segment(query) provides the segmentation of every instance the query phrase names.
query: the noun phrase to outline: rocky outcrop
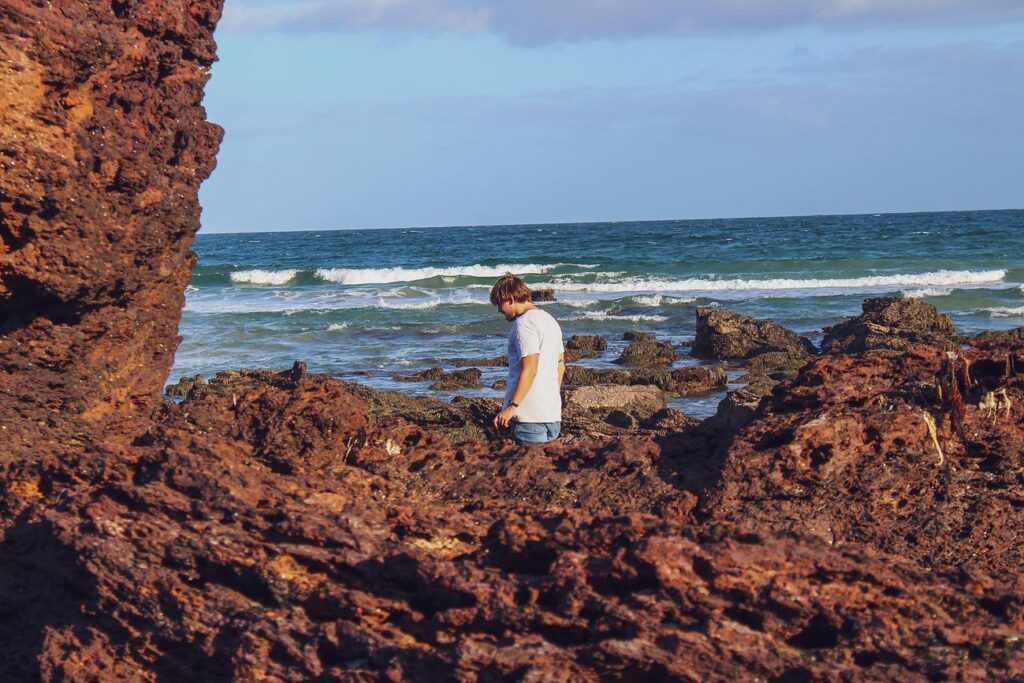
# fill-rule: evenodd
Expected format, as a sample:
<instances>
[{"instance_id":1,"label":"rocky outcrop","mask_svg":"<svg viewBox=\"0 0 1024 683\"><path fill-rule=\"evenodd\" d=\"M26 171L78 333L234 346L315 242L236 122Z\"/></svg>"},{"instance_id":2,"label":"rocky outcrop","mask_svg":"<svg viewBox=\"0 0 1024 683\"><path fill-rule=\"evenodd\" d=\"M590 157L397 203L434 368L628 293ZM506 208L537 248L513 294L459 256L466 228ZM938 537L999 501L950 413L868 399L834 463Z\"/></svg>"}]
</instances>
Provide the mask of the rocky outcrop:
<instances>
[{"instance_id":1,"label":"rocky outcrop","mask_svg":"<svg viewBox=\"0 0 1024 683\"><path fill-rule=\"evenodd\" d=\"M222 130L204 120L203 90L216 54L212 33L220 14L220 1L99 3L71 0L62 3L8 2L0 13L0 122L4 142L0 151L0 394L0 423L11 426L38 420L58 422L71 432L150 409L158 401L178 343L177 328L194 257L189 247L199 226L198 187L212 170Z\"/></svg>"},{"instance_id":2,"label":"rocky outcrop","mask_svg":"<svg viewBox=\"0 0 1024 683\"><path fill-rule=\"evenodd\" d=\"M604 337L597 335L573 335L565 342L565 348L571 350L591 351L598 352L607 350L608 346L608 342Z\"/></svg>"},{"instance_id":3,"label":"rocky outcrop","mask_svg":"<svg viewBox=\"0 0 1024 683\"><path fill-rule=\"evenodd\" d=\"M955 350L961 347L953 338L953 325L949 316L939 314L936 308L922 299L883 297L865 300L862 305L862 314L825 329L822 350L846 353L858 353L870 350L880 350L905 351L911 344L925 344L948 350Z\"/></svg>"},{"instance_id":4,"label":"rocky outcrop","mask_svg":"<svg viewBox=\"0 0 1024 683\"><path fill-rule=\"evenodd\" d=\"M783 391L776 390L729 448L720 484L703 505L710 518L814 535L835 546L864 545L942 571L981 571L1013 586L1024 558L1024 483L1018 474L1024 462L1024 383L1015 368L1024 367L1024 343L990 349L967 349L954 356L931 346L913 346L900 356L878 352L858 356L830 355L814 361Z\"/></svg>"},{"instance_id":5,"label":"rocky outcrop","mask_svg":"<svg viewBox=\"0 0 1024 683\"><path fill-rule=\"evenodd\" d=\"M756 319L739 313L720 309L698 308L696 312L696 336L691 347L691 354L696 358L725 360L730 359L745 359L768 352L780 352L799 357L810 357L818 352L810 341L785 328L770 321Z\"/></svg>"}]
</instances>

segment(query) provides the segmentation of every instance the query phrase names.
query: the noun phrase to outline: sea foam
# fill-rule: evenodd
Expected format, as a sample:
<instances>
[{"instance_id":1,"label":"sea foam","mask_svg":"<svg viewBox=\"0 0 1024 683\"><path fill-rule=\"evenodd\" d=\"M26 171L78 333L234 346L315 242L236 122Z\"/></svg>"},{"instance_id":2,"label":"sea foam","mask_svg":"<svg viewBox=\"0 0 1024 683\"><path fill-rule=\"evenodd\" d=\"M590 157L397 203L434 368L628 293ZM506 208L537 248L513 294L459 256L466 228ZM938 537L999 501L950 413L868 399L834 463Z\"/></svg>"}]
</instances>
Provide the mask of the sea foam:
<instances>
[{"instance_id":1,"label":"sea foam","mask_svg":"<svg viewBox=\"0 0 1024 683\"><path fill-rule=\"evenodd\" d=\"M983 309L982 310L987 311L991 317L1017 317L1024 316L1024 306L1019 307L998 307Z\"/></svg>"},{"instance_id":2,"label":"sea foam","mask_svg":"<svg viewBox=\"0 0 1024 683\"><path fill-rule=\"evenodd\" d=\"M316 277L327 282L349 285L374 284L417 281L437 277L499 277L510 271L518 275L546 273L564 264L541 265L537 264L501 264L494 266L475 265L440 268L433 267L419 268L381 268L369 269L323 268L316 270Z\"/></svg>"},{"instance_id":3,"label":"sea foam","mask_svg":"<svg viewBox=\"0 0 1024 683\"><path fill-rule=\"evenodd\" d=\"M255 270L240 271L231 273L230 278L232 282L240 284L273 285L283 285L295 278L299 271L296 269L273 271L255 269Z\"/></svg>"},{"instance_id":4,"label":"sea foam","mask_svg":"<svg viewBox=\"0 0 1024 683\"><path fill-rule=\"evenodd\" d=\"M718 279L692 278L672 280L666 279L646 279L633 277L614 282L585 283L555 282L534 285L535 288L548 287L560 291L619 292L662 292L666 291L685 292L774 291L785 290L852 289L970 285L998 282L1006 275L1007 270L971 271L955 271L944 270L925 273L865 276L854 278L800 279L790 278L754 279Z\"/></svg>"}]
</instances>

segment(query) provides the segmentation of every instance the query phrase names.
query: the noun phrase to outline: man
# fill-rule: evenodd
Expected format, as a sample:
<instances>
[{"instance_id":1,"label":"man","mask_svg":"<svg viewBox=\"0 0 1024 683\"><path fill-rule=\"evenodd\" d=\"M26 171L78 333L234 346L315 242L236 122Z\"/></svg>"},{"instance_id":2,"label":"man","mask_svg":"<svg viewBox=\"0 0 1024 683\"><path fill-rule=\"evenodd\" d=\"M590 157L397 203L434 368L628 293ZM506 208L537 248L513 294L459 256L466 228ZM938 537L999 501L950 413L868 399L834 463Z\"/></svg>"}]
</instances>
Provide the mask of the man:
<instances>
[{"instance_id":1,"label":"man","mask_svg":"<svg viewBox=\"0 0 1024 683\"><path fill-rule=\"evenodd\" d=\"M494 424L501 429L511 426L513 439L520 444L549 442L559 436L561 423L561 401L560 390L565 368L561 329L553 317L533 304L530 290L522 280L509 273L498 280L491 290L490 301L512 324L508 344L509 371L507 388L502 409L494 418Z\"/></svg>"}]
</instances>

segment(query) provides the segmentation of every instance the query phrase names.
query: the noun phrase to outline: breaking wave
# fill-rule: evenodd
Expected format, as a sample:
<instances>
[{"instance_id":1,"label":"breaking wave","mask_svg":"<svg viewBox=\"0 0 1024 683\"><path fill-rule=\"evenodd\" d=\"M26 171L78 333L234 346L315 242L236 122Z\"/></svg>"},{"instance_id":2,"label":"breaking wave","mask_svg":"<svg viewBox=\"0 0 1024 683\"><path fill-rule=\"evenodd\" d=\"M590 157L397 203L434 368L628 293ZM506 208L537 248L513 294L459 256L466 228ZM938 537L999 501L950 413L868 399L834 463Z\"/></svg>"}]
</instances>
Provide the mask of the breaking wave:
<instances>
[{"instance_id":1,"label":"breaking wave","mask_svg":"<svg viewBox=\"0 0 1024 683\"><path fill-rule=\"evenodd\" d=\"M475 265L438 268L434 267L420 268L373 268L369 269L323 268L315 270L316 277L327 282L348 285L375 284L418 281L436 277L448 278L459 277L499 277L508 272L513 272L518 275L546 273L564 264L543 265L539 264L501 264L493 266Z\"/></svg>"},{"instance_id":2,"label":"breaking wave","mask_svg":"<svg viewBox=\"0 0 1024 683\"><path fill-rule=\"evenodd\" d=\"M295 278L300 271L296 269L292 269L273 271L256 269L244 271L232 272L230 278L232 282L240 284L271 285L283 285L289 282Z\"/></svg>"}]
</instances>

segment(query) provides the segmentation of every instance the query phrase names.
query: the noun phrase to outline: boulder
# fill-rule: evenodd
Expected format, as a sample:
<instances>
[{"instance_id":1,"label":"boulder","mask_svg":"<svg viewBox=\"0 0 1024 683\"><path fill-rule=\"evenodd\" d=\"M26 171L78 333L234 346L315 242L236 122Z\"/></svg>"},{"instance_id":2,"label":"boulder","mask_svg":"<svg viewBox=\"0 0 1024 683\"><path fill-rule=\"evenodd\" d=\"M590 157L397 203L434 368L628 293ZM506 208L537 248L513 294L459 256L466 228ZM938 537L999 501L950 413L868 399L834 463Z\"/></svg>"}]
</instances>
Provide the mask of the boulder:
<instances>
[{"instance_id":1,"label":"boulder","mask_svg":"<svg viewBox=\"0 0 1024 683\"><path fill-rule=\"evenodd\" d=\"M619 358L613 361L617 364L635 367L670 366L678 357L671 343L667 341L663 342L653 342L646 340L632 341L624 350Z\"/></svg>"},{"instance_id":2,"label":"boulder","mask_svg":"<svg viewBox=\"0 0 1024 683\"><path fill-rule=\"evenodd\" d=\"M801 368L806 365L809 360L805 355L795 355L785 352L767 352L751 358L745 365L746 369L749 373L763 375L777 381L785 379L791 379L796 376Z\"/></svg>"},{"instance_id":3,"label":"boulder","mask_svg":"<svg viewBox=\"0 0 1024 683\"><path fill-rule=\"evenodd\" d=\"M455 367L508 367L508 359L507 355L502 355L497 357L486 359L465 359L461 358L443 359L442 362Z\"/></svg>"},{"instance_id":4,"label":"boulder","mask_svg":"<svg viewBox=\"0 0 1024 683\"><path fill-rule=\"evenodd\" d=\"M788 329L767 320L759 320L749 316L731 311L718 309L698 308L696 312L696 335L691 348L692 355L698 358L711 359L745 359L767 352L785 352L795 356L810 357L818 352L809 340Z\"/></svg>"},{"instance_id":5,"label":"boulder","mask_svg":"<svg viewBox=\"0 0 1024 683\"><path fill-rule=\"evenodd\" d=\"M628 341L647 341L653 343L657 341L656 336L650 333L631 330L623 333L623 340Z\"/></svg>"},{"instance_id":6,"label":"boulder","mask_svg":"<svg viewBox=\"0 0 1024 683\"><path fill-rule=\"evenodd\" d=\"M531 291L531 302L554 302L556 299L554 290L550 288L540 289Z\"/></svg>"},{"instance_id":7,"label":"boulder","mask_svg":"<svg viewBox=\"0 0 1024 683\"><path fill-rule=\"evenodd\" d=\"M447 391L479 388L482 386L481 381L482 374L480 370L476 368L466 368L466 369L454 371L447 373L440 379L431 385L430 389Z\"/></svg>"},{"instance_id":8,"label":"boulder","mask_svg":"<svg viewBox=\"0 0 1024 683\"><path fill-rule=\"evenodd\" d=\"M598 352L607 350L608 346L608 342L604 337L597 335L574 335L567 340L564 347L568 350L593 351Z\"/></svg>"},{"instance_id":9,"label":"boulder","mask_svg":"<svg viewBox=\"0 0 1024 683\"><path fill-rule=\"evenodd\" d=\"M953 323L949 316L939 314L935 306L921 299L889 297L866 299L862 305L862 314L825 329L821 350L831 352L858 353L870 350L889 350L903 352L912 344L923 344L949 350L955 350L961 347L952 339Z\"/></svg>"},{"instance_id":10,"label":"boulder","mask_svg":"<svg viewBox=\"0 0 1024 683\"><path fill-rule=\"evenodd\" d=\"M989 348L1000 345L1014 342L1024 340L1024 327L1019 327L1008 330L1000 331L986 331L979 334L971 341L972 344L981 348Z\"/></svg>"}]
</instances>

